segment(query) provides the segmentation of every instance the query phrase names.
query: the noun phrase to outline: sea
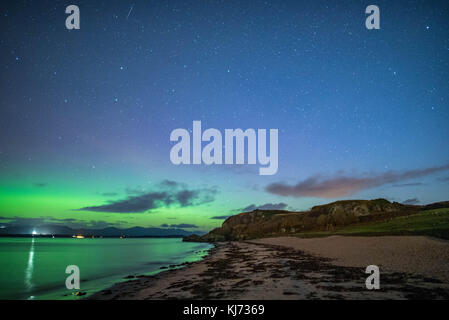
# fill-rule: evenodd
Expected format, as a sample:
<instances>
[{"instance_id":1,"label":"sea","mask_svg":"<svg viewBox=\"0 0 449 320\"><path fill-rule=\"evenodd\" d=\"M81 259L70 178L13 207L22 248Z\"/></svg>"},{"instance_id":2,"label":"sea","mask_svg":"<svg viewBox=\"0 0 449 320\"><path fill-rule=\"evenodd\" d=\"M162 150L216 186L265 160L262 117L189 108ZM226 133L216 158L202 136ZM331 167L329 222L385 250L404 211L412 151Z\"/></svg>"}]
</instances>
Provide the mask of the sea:
<instances>
[{"instance_id":1,"label":"sea","mask_svg":"<svg viewBox=\"0 0 449 320\"><path fill-rule=\"evenodd\" d=\"M186 262L192 262L202 259L213 245L204 243L182 242L182 238L86 238L82 239L70 238L52 238L30 237L28 238L0 238L0 299L25 299L52 300L79 299L106 288L120 281L128 281L127 276L148 275L157 273L172 265L176 265ZM66 272L67 266L78 266L80 283L80 289L66 289L66 278L74 275Z\"/></svg>"}]
</instances>

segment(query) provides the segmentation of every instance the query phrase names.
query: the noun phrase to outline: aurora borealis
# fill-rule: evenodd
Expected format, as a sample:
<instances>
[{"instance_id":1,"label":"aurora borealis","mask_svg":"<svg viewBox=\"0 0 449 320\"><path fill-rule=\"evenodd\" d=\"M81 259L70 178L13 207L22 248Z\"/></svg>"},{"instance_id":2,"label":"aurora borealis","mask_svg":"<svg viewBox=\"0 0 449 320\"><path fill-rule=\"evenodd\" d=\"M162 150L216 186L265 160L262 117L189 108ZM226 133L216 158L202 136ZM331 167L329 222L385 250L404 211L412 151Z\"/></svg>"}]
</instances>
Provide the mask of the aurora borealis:
<instances>
[{"instance_id":1,"label":"aurora borealis","mask_svg":"<svg viewBox=\"0 0 449 320\"><path fill-rule=\"evenodd\" d=\"M381 14L381 30L366 30L365 9L371 2L341 1L78 1L6 1L0 8L1 51L0 144L0 226L15 223L50 223L94 227L117 227L187 225L189 231L206 231L221 224L224 217L246 208L276 208L300 210L339 199L361 199L384 198L397 202L425 203L449 200L449 125L449 3L445 1L377 1ZM279 167L276 176L259 176L258 166L242 165L202 166L175 166L170 161L170 132L177 128L191 129L194 120L200 120L207 128L277 128L279 132ZM70 4L78 4L81 14L81 30L66 30L65 7Z\"/></svg>"}]
</instances>

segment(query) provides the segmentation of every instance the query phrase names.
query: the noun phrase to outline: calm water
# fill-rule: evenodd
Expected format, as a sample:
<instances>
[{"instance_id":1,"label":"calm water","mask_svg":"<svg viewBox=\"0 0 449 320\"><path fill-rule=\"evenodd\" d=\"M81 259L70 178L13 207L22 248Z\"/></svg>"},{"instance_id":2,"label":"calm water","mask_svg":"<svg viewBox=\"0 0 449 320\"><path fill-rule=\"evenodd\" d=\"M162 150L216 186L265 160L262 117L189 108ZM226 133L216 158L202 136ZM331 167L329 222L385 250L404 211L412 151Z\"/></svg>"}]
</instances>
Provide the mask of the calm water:
<instances>
[{"instance_id":1,"label":"calm water","mask_svg":"<svg viewBox=\"0 0 449 320\"><path fill-rule=\"evenodd\" d=\"M147 239L100 239L44 238L0 238L0 299L74 299L72 291L65 289L65 280L68 275L64 272L68 265L77 265L80 269L81 291L91 293L98 291L107 287L129 275L150 274L160 271L160 267L190 261L199 260L211 246L210 244L182 242L181 238Z\"/></svg>"}]
</instances>

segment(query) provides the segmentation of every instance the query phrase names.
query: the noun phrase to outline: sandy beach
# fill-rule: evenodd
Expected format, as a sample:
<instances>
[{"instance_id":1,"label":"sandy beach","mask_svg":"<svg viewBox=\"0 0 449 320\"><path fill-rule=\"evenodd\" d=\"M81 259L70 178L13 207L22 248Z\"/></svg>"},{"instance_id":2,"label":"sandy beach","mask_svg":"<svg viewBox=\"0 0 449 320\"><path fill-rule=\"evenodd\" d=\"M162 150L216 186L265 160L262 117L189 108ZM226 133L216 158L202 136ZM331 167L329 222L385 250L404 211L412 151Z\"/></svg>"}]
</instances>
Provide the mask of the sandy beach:
<instances>
[{"instance_id":1,"label":"sandy beach","mask_svg":"<svg viewBox=\"0 0 449 320\"><path fill-rule=\"evenodd\" d=\"M134 279L115 284L110 288L91 295L88 299L291 299L449 299L449 258L449 242L425 237L335 237L304 239L289 237L269 238L243 242L218 243L203 260L164 271L152 276L137 275ZM365 286L365 267L370 264L379 265L381 272L381 290L367 290Z\"/></svg>"},{"instance_id":2,"label":"sandy beach","mask_svg":"<svg viewBox=\"0 0 449 320\"><path fill-rule=\"evenodd\" d=\"M303 239L295 237L265 238L267 239L254 240L254 243L279 245L307 252L311 254L332 259L332 263L341 266L365 267L372 264L379 266L384 271L407 272L441 280L446 283L449 283L449 241L433 238L421 236L397 236L363 237L332 236L325 238L319 238Z\"/></svg>"}]
</instances>

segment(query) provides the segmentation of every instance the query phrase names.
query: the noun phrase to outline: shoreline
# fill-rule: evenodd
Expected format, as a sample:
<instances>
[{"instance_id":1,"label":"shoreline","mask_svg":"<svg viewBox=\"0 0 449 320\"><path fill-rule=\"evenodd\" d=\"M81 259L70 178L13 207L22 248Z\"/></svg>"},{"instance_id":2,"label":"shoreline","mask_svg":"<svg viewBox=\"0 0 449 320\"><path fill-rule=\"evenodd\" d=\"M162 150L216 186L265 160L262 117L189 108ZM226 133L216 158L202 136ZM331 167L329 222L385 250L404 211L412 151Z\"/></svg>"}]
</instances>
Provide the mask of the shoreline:
<instances>
[{"instance_id":1,"label":"shoreline","mask_svg":"<svg viewBox=\"0 0 449 320\"><path fill-rule=\"evenodd\" d=\"M183 263L184 267L165 270L150 276L138 276L132 280L116 283L109 288L93 294L86 298L92 300L129 299L133 300L148 299L162 300L169 299L228 299L232 300L299 299L449 299L449 281L438 273L435 277L410 272L405 266L414 260L418 262L430 253L423 244L433 244L440 243L434 257L445 259L443 253L449 253L449 242L422 237L387 237L342 237L347 244L340 247L341 251L335 251L331 244L340 243L341 239L333 237L322 238L318 243L315 239L286 238L270 238L241 242L218 243L208 251L208 255L201 260L190 263ZM397 265L393 268L381 266L381 290L367 290L365 286L365 266L360 266L364 262L354 263L354 256L364 256L362 251L357 253L361 248L377 248L380 243L388 244L392 252L400 252L402 245L409 242L416 253L401 267ZM356 238L357 246L348 246ZM325 252L329 247L335 256ZM447 263L441 269L443 274ZM316 243L314 248L311 244Z\"/></svg>"}]
</instances>

